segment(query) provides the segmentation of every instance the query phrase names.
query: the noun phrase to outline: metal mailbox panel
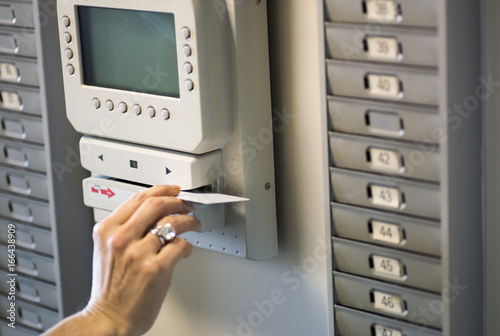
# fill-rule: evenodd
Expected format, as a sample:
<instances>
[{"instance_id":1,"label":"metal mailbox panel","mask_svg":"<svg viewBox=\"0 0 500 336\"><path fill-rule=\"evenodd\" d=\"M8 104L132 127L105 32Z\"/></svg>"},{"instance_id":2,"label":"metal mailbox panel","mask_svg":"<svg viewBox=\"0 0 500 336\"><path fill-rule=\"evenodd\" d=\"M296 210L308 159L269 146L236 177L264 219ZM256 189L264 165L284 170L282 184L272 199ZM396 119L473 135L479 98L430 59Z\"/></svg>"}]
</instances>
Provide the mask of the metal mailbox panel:
<instances>
[{"instance_id":1,"label":"metal mailbox panel","mask_svg":"<svg viewBox=\"0 0 500 336\"><path fill-rule=\"evenodd\" d=\"M0 75L0 80L6 82L34 86L39 86L38 66L35 60L31 60L7 57L0 57ZM7 71L1 71L1 70L5 68L10 69ZM1 33L0 36L1 39Z\"/></svg>"},{"instance_id":2,"label":"metal mailbox panel","mask_svg":"<svg viewBox=\"0 0 500 336\"><path fill-rule=\"evenodd\" d=\"M16 278L16 298L20 298L38 304L45 306L52 309L57 309L58 305L57 300L58 296L57 291L55 286L31 279L18 275ZM8 294L10 289L7 282L9 279L7 272L0 270L0 291L5 294Z\"/></svg>"},{"instance_id":3,"label":"metal mailbox panel","mask_svg":"<svg viewBox=\"0 0 500 336\"><path fill-rule=\"evenodd\" d=\"M374 1L366 0L362 1L342 0L326 0L326 5L325 9L326 15L326 20L331 21L344 22L371 23L376 26L385 25L398 25L428 27L437 27L439 12L439 1L433 0L422 0L416 1L412 0ZM377 12L376 8L377 3L384 5L385 12ZM370 2L376 6L370 6Z\"/></svg>"},{"instance_id":4,"label":"metal mailbox panel","mask_svg":"<svg viewBox=\"0 0 500 336\"><path fill-rule=\"evenodd\" d=\"M51 224L49 206L47 203L27 199L3 194L0 194L0 216L8 217L48 228L51 228Z\"/></svg>"},{"instance_id":5,"label":"metal mailbox panel","mask_svg":"<svg viewBox=\"0 0 500 336\"><path fill-rule=\"evenodd\" d=\"M15 114L0 112L0 136L8 137L9 138L43 144L44 140L42 122L40 118L28 116L22 116L18 114Z\"/></svg>"},{"instance_id":6,"label":"metal mailbox panel","mask_svg":"<svg viewBox=\"0 0 500 336\"><path fill-rule=\"evenodd\" d=\"M356 63L343 61L327 60L328 94L332 94L338 96L361 98L437 106L439 102L439 97L440 87L438 81L438 76L436 71L413 68L412 67L375 65L367 63Z\"/></svg>"},{"instance_id":7,"label":"metal mailbox panel","mask_svg":"<svg viewBox=\"0 0 500 336\"><path fill-rule=\"evenodd\" d=\"M395 317L401 320L418 324L423 327L430 327L438 329L442 328L443 313L442 306L443 303L439 295L432 294L395 285L388 284L377 281L338 272L334 272L334 281L336 292L336 303L345 306L387 316ZM376 305L375 297L375 293L387 294L387 298L391 297L400 299L403 311L400 313Z\"/></svg>"},{"instance_id":8,"label":"metal mailbox panel","mask_svg":"<svg viewBox=\"0 0 500 336\"><path fill-rule=\"evenodd\" d=\"M29 27L33 28L34 26L33 5L30 3L15 1L0 1L0 24L18 27Z\"/></svg>"},{"instance_id":9,"label":"metal mailbox panel","mask_svg":"<svg viewBox=\"0 0 500 336\"><path fill-rule=\"evenodd\" d=\"M336 97L329 97L328 102L329 124L329 130L333 131L366 135L378 136L404 140L438 144L444 141L444 129L436 109L415 108L395 103L381 103Z\"/></svg>"},{"instance_id":10,"label":"metal mailbox panel","mask_svg":"<svg viewBox=\"0 0 500 336\"><path fill-rule=\"evenodd\" d=\"M440 190L439 185L433 183L423 182L415 182L387 176L382 176L345 170L340 168L331 168L331 190L332 200L342 203L378 209L386 210L398 213L418 216L433 219L440 219Z\"/></svg>"},{"instance_id":11,"label":"metal mailbox panel","mask_svg":"<svg viewBox=\"0 0 500 336\"><path fill-rule=\"evenodd\" d=\"M337 133L330 133L330 161L333 166L338 167L380 173L390 174L403 177L439 182L439 165L440 161L438 148L432 145L416 144L412 144L390 140L383 140Z\"/></svg>"},{"instance_id":12,"label":"metal mailbox panel","mask_svg":"<svg viewBox=\"0 0 500 336\"><path fill-rule=\"evenodd\" d=\"M46 162L44 148L40 146L21 144L15 142L5 141L0 143L0 163L18 167L25 168L41 172L46 172Z\"/></svg>"},{"instance_id":13,"label":"metal mailbox panel","mask_svg":"<svg viewBox=\"0 0 500 336\"><path fill-rule=\"evenodd\" d=\"M38 336L39 332L32 331L28 329L18 326L14 329L8 326L8 321L4 322L0 320L0 335L17 336Z\"/></svg>"},{"instance_id":14,"label":"metal mailbox panel","mask_svg":"<svg viewBox=\"0 0 500 336\"><path fill-rule=\"evenodd\" d=\"M45 331L60 321L60 317L56 312L43 308L27 303L20 301L16 301L16 322L24 325L41 331ZM3 311L9 310L10 301L4 296L0 296L0 305Z\"/></svg>"},{"instance_id":15,"label":"metal mailbox panel","mask_svg":"<svg viewBox=\"0 0 500 336\"><path fill-rule=\"evenodd\" d=\"M16 246L44 254L53 255L52 238L50 231L36 228L26 225L4 220L0 220L0 241L6 244L8 243L8 238L9 224L13 224L15 226Z\"/></svg>"},{"instance_id":16,"label":"metal mailbox panel","mask_svg":"<svg viewBox=\"0 0 500 336\"><path fill-rule=\"evenodd\" d=\"M408 251L440 257L441 253L440 225L439 221L422 220L411 217L394 214L335 203L332 203L332 230L333 234L339 237L396 248ZM373 231L378 229L378 233Z\"/></svg>"},{"instance_id":17,"label":"metal mailbox panel","mask_svg":"<svg viewBox=\"0 0 500 336\"><path fill-rule=\"evenodd\" d=\"M19 250L16 250L16 273L26 275L35 278L55 283L56 280L55 275L54 259ZM6 246L0 244L0 256L3 258L0 261L0 267L7 268L8 266L8 250Z\"/></svg>"},{"instance_id":18,"label":"metal mailbox panel","mask_svg":"<svg viewBox=\"0 0 500 336\"><path fill-rule=\"evenodd\" d=\"M439 48L437 34L435 32L423 31L411 31L403 29L389 29L385 27L378 27L375 29L361 25L333 24L326 23L326 55L328 58L348 60L380 62L433 67L437 67L438 63L438 50Z\"/></svg>"},{"instance_id":19,"label":"metal mailbox panel","mask_svg":"<svg viewBox=\"0 0 500 336\"><path fill-rule=\"evenodd\" d=\"M42 174L38 174L9 168L0 166L0 190L2 190L18 194L45 200L48 200L48 188L47 177Z\"/></svg>"},{"instance_id":20,"label":"metal mailbox panel","mask_svg":"<svg viewBox=\"0 0 500 336\"><path fill-rule=\"evenodd\" d=\"M419 326L380 316L373 314L363 312L340 306L336 306L335 311L336 329L338 335L347 336L377 336L381 335L392 336L440 336L443 334L436 330L431 329L427 327Z\"/></svg>"},{"instance_id":21,"label":"metal mailbox panel","mask_svg":"<svg viewBox=\"0 0 500 336\"><path fill-rule=\"evenodd\" d=\"M385 247L379 247L338 238L333 238L333 245L335 265L336 270L348 273L391 282L438 293L442 290L442 273L440 260L436 258L428 257L390 249Z\"/></svg>"},{"instance_id":22,"label":"metal mailbox panel","mask_svg":"<svg viewBox=\"0 0 500 336\"><path fill-rule=\"evenodd\" d=\"M1 99L0 104L0 109L12 111L19 112L41 116L41 112L40 95L37 89L24 88L17 86L8 85L4 85L0 84L0 95Z\"/></svg>"},{"instance_id":23,"label":"metal mailbox panel","mask_svg":"<svg viewBox=\"0 0 500 336\"><path fill-rule=\"evenodd\" d=\"M0 28L0 53L14 55L18 56L35 57L37 56L37 52L36 47L34 30L28 30L26 29L20 30L5 28ZM2 9L2 5L0 2L0 10Z\"/></svg>"}]
</instances>

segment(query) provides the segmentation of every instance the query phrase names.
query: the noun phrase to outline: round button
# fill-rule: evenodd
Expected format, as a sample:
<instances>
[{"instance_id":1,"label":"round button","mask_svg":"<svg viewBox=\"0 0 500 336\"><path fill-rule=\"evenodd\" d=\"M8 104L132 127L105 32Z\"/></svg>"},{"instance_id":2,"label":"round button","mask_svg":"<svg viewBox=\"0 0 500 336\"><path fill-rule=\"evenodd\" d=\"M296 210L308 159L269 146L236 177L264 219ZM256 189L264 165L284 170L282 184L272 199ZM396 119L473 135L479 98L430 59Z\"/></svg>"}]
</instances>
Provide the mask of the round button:
<instances>
[{"instance_id":1,"label":"round button","mask_svg":"<svg viewBox=\"0 0 500 336\"><path fill-rule=\"evenodd\" d=\"M72 50L68 48L68 49L65 50L65 55L70 61L73 57L73 52Z\"/></svg>"},{"instance_id":2,"label":"round button","mask_svg":"<svg viewBox=\"0 0 500 336\"><path fill-rule=\"evenodd\" d=\"M122 102L119 105L119 109L122 113L126 113L128 111L128 107L126 103Z\"/></svg>"},{"instance_id":3,"label":"round button","mask_svg":"<svg viewBox=\"0 0 500 336\"><path fill-rule=\"evenodd\" d=\"M63 26L67 28L71 25L71 22L68 16L63 16L62 21Z\"/></svg>"},{"instance_id":4,"label":"round button","mask_svg":"<svg viewBox=\"0 0 500 336\"><path fill-rule=\"evenodd\" d=\"M148 114L150 118L154 118L156 114L156 112L154 108L155 107L149 106L147 109L147 114Z\"/></svg>"},{"instance_id":5,"label":"round button","mask_svg":"<svg viewBox=\"0 0 500 336\"><path fill-rule=\"evenodd\" d=\"M141 115L142 111L142 109L140 105L136 104L133 107L133 111L137 116Z\"/></svg>"},{"instance_id":6,"label":"round button","mask_svg":"<svg viewBox=\"0 0 500 336\"><path fill-rule=\"evenodd\" d=\"M98 98L94 98L92 101L92 105L93 105L95 109L99 109L101 105L101 103L99 99Z\"/></svg>"},{"instance_id":7,"label":"round button","mask_svg":"<svg viewBox=\"0 0 500 336\"><path fill-rule=\"evenodd\" d=\"M170 117L170 113L168 109L162 109L161 113L161 117L165 120L168 120Z\"/></svg>"},{"instance_id":8,"label":"round button","mask_svg":"<svg viewBox=\"0 0 500 336\"><path fill-rule=\"evenodd\" d=\"M69 64L68 66L67 64L67 71L69 75L74 75L75 71L75 69L73 65Z\"/></svg>"},{"instance_id":9,"label":"round button","mask_svg":"<svg viewBox=\"0 0 500 336\"><path fill-rule=\"evenodd\" d=\"M193 71L193 67L191 63L187 62L184 65L184 70L185 70L187 74L191 74Z\"/></svg>"},{"instance_id":10,"label":"round button","mask_svg":"<svg viewBox=\"0 0 500 336\"><path fill-rule=\"evenodd\" d=\"M63 37L66 42L67 44L68 42L68 44L72 42L72 36L69 32L65 32L63 35Z\"/></svg>"},{"instance_id":11,"label":"round button","mask_svg":"<svg viewBox=\"0 0 500 336\"><path fill-rule=\"evenodd\" d=\"M189 45L185 45L184 47L183 45L183 53L188 57L192 55L192 49Z\"/></svg>"},{"instance_id":12,"label":"round button","mask_svg":"<svg viewBox=\"0 0 500 336\"><path fill-rule=\"evenodd\" d=\"M189 79L185 81L185 87L188 91L192 91L194 88L194 83L190 80Z\"/></svg>"},{"instance_id":13,"label":"round button","mask_svg":"<svg viewBox=\"0 0 500 336\"><path fill-rule=\"evenodd\" d=\"M181 29L181 33L182 35L185 39L189 39L191 35L190 29L186 27L184 27Z\"/></svg>"},{"instance_id":14,"label":"round button","mask_svg":"<svg viewBox=\"0 0 500 336\"><path fill-rule=\"evenodd\" d=\"M106 107L109 111L113 111L114 109L114 104L111 100L107 100L106 103Z\"/></svg>"}]
</instances>

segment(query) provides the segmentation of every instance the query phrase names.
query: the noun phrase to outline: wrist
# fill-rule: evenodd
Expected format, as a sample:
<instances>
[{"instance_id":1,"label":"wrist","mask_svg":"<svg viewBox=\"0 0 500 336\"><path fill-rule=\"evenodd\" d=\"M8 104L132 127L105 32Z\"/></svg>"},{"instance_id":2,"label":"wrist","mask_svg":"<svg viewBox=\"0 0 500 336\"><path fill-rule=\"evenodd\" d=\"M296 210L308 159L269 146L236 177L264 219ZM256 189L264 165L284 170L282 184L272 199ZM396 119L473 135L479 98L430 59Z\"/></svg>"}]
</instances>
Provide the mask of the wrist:
<instances>
[{"instance_id":1,"label":"wrist","mask_svg":"<svg viewBox=\"0 0 500 336\"><path fill-rule=\"evenodd\" d=\"M85 309L78 313L79 317L85 325L93 330L92 335L107 336L134 336L128 323L110 313L110 312L103 309L97 309L94 307L86 307Z\"/></svg>"}]
</instances>

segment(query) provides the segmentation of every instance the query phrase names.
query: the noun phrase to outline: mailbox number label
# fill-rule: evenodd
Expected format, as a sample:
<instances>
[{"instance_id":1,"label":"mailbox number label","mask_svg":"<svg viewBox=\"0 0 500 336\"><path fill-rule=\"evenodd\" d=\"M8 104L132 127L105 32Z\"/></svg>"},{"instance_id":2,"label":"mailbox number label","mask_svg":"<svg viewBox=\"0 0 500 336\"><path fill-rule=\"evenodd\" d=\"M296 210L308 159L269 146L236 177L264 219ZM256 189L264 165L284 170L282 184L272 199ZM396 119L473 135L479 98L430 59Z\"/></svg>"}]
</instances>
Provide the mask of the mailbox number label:
<instances>
[{"instance_id":1,"label":"mailbox number label","mask_svg":"<svg viewBox=\"0 0 500 336\"><path fill-rule=\"evenodd\" d=\"M2 107L8 109L21 110L21 102L18 94L17 93L9 92L2 91L1 93Z\"/></svg>"},{"instance_id":2,"label":"mailbox number label","mask_svg":"<svg viewBox=\"0 0 500 336\"><path fill-rule=\"evenodd\" d=\"M371 95L397 99L402 93L400 89L400 84L398 78L394 76L379 75L370 74L368 77L368 89Z\"/></svg>"},{"instance_id":3,"label":"mailbox number label","mask_svg":"<svg viewBox=\"0 0 500 336\"><path fill-rule=\"evenodd\" d=\"M397 21L398 14L398 10L397 5L394 0L366 0L366 11L368 19L378 21L393 22Z\"/></svg>"},{"instance_id":4,"label":"mailbox number label","mask_svg":"<svg viewBox=\"0 0 500 336\"><path fill-rule=\"evenodd\" d=\"M373 268L374 272L383 275L400 278L403 275L400 261L396 259L378 256L374 255L376 256L372 256Z\"/></svg>"},{"instance_id":5,"label":"mailbox number label","mask_svg":"<svg viewBox=\"0 0 500 336\"><path fill-rule=\"evenodd\" d=\"M387 327L379 325L376 325L375 328L375 336L403 336L403 334L401 332L401 331Z\"/></svg>"},{"instance_id":6,"label":"mailbox number label","mask_svg":"<svg viewBox=\"0 0 500 336\"><path fill-rule=\"evenodd\" d=\"M0 63L0 79L10 81L17 81L19 77L19 75L16 67L14 64L4 63Z\"/></svg>"},{"instance_id":7,"label":"mailbox number label","mask_svg":"<svg viewBox=\"0 0 500 336\"><path fill-rule=\"evenodd\" d=\"M400 195L398 188L393 188L373 185L371 186L372 202L373 204L393 208L399 208L401 204Z\"/></svg>"},{"instance_id":8,"label":"mailbox number label","mask_svg":"<svg viewBox=\"0 0 500 336\"><path fill-rule=\"evenodd\" d=\"M374 221L371 223L372 227L372 238L375 240L393 244L400 244L402 240L399 227L398 225L385 223L383 222Z\"/></svg>"},{"instance_id":9,"label":"mailbox number label","mask_svg":"<svg viewBox=\"0 0 500 336\"><path fill-rule=\"evenodd\" d=\"M384 293L377 291L373 291L374 299L374 304L375 308L380 310L394 314L400 315L404 315L403 300L398 296Z\"/></svg>"},{"instance_id":10,"label":"mailbox number label","mask_svg":"<svg viewBox=\"0 0 500 336\"><path fill-rule=\"evenodd\" d=\"M400 155L395 151L388 150L375 148L370 148L369 150L371 163L372 167L381 170L389 171L394 172L400 172L402 167Z\"/></svg>"},{"instance_id":11,"label":"mailbox number label","mask_svg":"<svg viewBox=\"0 0 500 336\"><path fill-rule=\"evenodd\" d=\"M393 38L379 37L367 37L366 40L368 50L367 51L369 56L374 58L378 58L388 60L398 60L399 56L399 49L397 40Z\"/></svg>"}]
</instances>

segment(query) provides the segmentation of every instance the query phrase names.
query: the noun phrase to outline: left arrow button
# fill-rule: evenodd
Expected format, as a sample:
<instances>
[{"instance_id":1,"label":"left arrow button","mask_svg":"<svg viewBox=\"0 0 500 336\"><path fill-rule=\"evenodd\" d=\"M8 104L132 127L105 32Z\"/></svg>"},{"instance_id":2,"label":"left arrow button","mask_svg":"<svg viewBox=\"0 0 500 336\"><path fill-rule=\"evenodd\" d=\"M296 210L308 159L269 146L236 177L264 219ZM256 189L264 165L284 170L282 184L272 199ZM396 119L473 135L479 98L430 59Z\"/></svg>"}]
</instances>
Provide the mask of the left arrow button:
<instances>
[{"instance_id":1,"label":"left arrow button","mask_svg":"<svg viewBox=\"0 0 500 336\"><path fill-rule=\"evenodd\" d=\"M104 159L103 155L101 155L97 157L102 161L104 161Z\"/></svg>"}]
</instances>

